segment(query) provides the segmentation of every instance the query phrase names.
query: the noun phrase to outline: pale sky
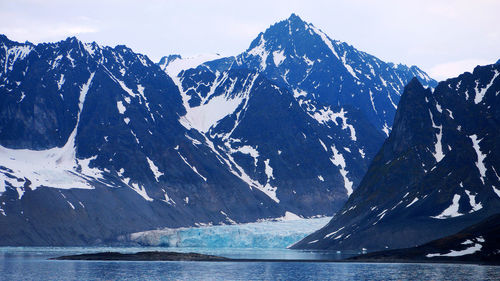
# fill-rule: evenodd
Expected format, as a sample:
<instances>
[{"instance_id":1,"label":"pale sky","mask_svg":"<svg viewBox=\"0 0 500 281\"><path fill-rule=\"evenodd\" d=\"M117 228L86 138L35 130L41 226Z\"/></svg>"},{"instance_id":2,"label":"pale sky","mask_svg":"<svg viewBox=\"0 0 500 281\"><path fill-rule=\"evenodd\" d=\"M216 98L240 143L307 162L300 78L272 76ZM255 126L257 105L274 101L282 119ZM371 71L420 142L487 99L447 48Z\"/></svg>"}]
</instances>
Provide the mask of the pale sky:
<instances>
[{"instance_id":1,"label":"pale sky","mask_svg":"<svg viewBox=\"0 0 500 281\"><path fill-rule=\"evenodd\" d=\"M188 56L205 53L219 53L223 55L235 55L247 49L253 39L273 23L286 18L293 12L322 30L332 38L346 42L385 61L418 66L438 80L455 76L465 71L471 71L475 65L493 63L500 59L500 22L498 18L500 0L425 0L413 1L391 0L382 1L358 0L305 1L291 0L252 0L248 1L224 0L195 0L173 1L147 0L138 1L120 0L87 0L83 1L55 0L0 0L0 32L15 41L50 42L62 40L69 36L75 36L85 42L95 41L102 45L114 46L118 44L125 44L137 52L146 54L156 63L162 55L177 54Z\"/></svg>"}]
</instances>

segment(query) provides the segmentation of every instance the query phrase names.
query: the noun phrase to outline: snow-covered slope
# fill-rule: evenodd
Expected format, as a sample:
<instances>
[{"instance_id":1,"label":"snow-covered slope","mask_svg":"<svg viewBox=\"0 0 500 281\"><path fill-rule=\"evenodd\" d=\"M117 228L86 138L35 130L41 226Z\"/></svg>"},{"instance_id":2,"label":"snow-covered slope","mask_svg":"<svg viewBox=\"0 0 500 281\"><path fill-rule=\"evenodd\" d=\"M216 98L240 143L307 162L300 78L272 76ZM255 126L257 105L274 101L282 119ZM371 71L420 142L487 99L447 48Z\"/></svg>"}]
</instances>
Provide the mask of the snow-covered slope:
<instances>
[{"instance_id":1,"label":"snow-covered slope","mask_svg":"<svg viewBox=\"0 0 500 281\"><path fill-rule=\"evenodd\" d=\"M396 114L393 130L372 163L360 185L340 212L336 214L327 226L298 243L297 248L333 249L356 249L365 248L370 251L383 249L415 246L456 232L489 216L500 212L500 152L498 144L500 140L499 114L498 107L500 103L500 64L477 66L471 74L467 72L455 78L440 82L434 91L425 88L415 79L407 85Z\"/></svg>"}]
</instances>

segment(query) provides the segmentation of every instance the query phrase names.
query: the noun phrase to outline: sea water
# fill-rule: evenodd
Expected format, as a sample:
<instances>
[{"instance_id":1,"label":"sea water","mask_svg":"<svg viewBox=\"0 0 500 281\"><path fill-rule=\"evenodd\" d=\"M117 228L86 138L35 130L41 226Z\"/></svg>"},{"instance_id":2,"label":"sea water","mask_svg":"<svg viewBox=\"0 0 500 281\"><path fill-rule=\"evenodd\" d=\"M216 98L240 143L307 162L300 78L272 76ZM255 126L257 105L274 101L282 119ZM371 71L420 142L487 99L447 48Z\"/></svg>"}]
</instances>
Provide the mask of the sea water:
<instances>
[{"instance_id":1,"label":"sea water","mask_svg":"<svg viewBox=\"0 0 500 281\"><path fill-rule=\"evenodd\" d=\"M500 267L490 266L447 264L398 264L376 263L349 263L319 262L195 262L191 261L175 262L87 261L61 261L48 259L62 255L107 251L134 252L141 250L159 250L159 248L72 248L6 247L0 249L0 280L500 280ZM265 249L266 258L283 257L283 251L290 251L289 257L311 257L332 259L331 256L291 250ZM245 252L236 249L226 250L226 254L233 250L235 257L248 254L255 250ZM260 257L254 251L253 257ZM220 250L215 252L224 253Z\"/></svg>"},{"instance_id":2,"label":"sea water","mask_svg":"<svg viewBox=\"0 0 500 281\"><path fill-rule=\"evenodd\" d=\"M131 235L126 247L0 247L0 280L231 280L500 280L500 267L472 265L432 264L341 263L324 261L339 260L362 253L358 251L308 251L286 249L289 245L294 243L326 224L330 218L317 218L286 221L268 221L238 225L206 226L194 228L168 229L149 231ZM111 251L115 252L132 253L143 251L161 251L192 252L233 258L254 259L276 259L280 262L208 262L180 261L151 262L113 261L84 261L50 260L58 256ZM307 262L282 262L280 260L310 260Z\"/></svg>"}]
</instances>

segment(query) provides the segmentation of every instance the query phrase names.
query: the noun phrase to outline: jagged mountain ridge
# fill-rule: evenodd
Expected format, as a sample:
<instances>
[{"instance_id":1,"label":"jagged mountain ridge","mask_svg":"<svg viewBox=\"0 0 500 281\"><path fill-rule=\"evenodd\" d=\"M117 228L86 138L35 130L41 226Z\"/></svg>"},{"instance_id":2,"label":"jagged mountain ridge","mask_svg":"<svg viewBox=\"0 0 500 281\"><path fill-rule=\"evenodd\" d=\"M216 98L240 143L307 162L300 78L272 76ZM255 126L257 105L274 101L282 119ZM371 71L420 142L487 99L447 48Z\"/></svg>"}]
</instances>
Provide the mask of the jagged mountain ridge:
<instances>
[{"instance_id":1,"label":"jagged mountain ridge","mask_svg":"<svg viewBox=\"0 0 500 281\"><path fill-rule=\"evenodd\" d=\"M301 101L303 108L313 115L323 106L340 106L349 105L363 112L375 127L388 135L403 88L413 77L417 77L425 87L435 87L437 83L415 65L410 67L400 64L386 63L371 55L358 50L347 43L331 39L322 31L313 25L304 21L293 13L288 19L279 22L271 26L255 38L246 51L237 56L205 63L213 72L222 71L229 68L243 68L258 71L279 85L284 86L294 93L297 100Z\"/></svg>"},{"instance_id":2,"label":"jagged mountain ridge","mask_svg":"<svg viewBox=\"0 0 500 281\"><path fill-rule=\"evenodd\" d=\"M396 114L393 130L372 163L359 187L343 208L328 225L296 244L296 248L337 249L357 249L364 248L370 251L416 246L438 238L453 234L462 229L500 211L500 201L499 152L498 148L500 116L498 110L500 86L500 65L477 66L471 74L467 72L455 78L440 82L433 93L414 79L407 85Z\"/></svg>"}]
</instances>

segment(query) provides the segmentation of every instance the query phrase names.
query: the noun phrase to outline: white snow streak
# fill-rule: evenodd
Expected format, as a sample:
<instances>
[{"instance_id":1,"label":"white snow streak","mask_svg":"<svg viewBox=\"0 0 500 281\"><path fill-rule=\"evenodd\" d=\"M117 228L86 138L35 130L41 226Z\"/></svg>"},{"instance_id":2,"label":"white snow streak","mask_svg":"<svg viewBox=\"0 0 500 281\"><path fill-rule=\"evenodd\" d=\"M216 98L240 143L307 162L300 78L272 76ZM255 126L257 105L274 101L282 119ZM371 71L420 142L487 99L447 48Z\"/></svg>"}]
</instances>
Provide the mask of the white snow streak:
<instances>
[{"instance_id":1,"label":"white snow streak","mask_svg":"<svg viewBox=\"0 0 500 281\"><path fill-rule=\"evenodd\" d=\"M465 192L469 198L469 203L470 203L472 210L468 213L471 213L479 210L482 209L482 204L480 202L476 202L475 198L477 194L473 195L472 194L470 191L466 190L465 191Z\"/></svg>"},{"instance_id":2,"label":"white snow streak","mask_svg":"<svg viewBox=\"0 0 500 281\"><path fill-rule=\"evenodd\" d=\"M476 166L478 169L481 177L480 178L483 184L485 184L486 171L487 169L484 163L484 161L486 157L486 155L481 152L480 147L480 140L477 139L477 135L473 135L469 136L473 143L473 148L475 149L477 156L478 159L476 163Z\"/></svg>"},{"instance_id":3,"label":"white snow streak","mask_svg":"<svg viewBox=\"0 0 500 281\"><path fill-rule=\"evenodd\" d=\"M442 145L442 141L441 143L442 137L442 125L438 126L434 123L433 116L430 110L429 111L429 112L432 124L432 127L436 129L439 129L439 133L436 134L436 138L437 140L435 144L435 147L433 155L436 161L436 163L439 163L444 157L445 156L443 152Z\"/></svg>"},{"instance_id":4,"label":"white snow streak","mask_svg":"<svg viewBox=\"0 0 500 281\"><path fill-rule=\"evenodd\" d=\"M475 94L476 92L474 100L475 104L476 104L480 103L483 99L488 89L492 86L495 79L499 76L500 72L499 73L496 69L495 72L495 73L491 81L490 82L485 88L481 89L477 88L479 87L479 81L476 81Z\"/></svg>"},{"instance_id":5,"label":"white snow streak","mask_svg":"<svg viewBox=\"0 0 500 281\"><path fill-rule=\"evenodd\" d=\"M415 197L413 201L406 206L407 209L409 207L418 201L420 199L417 197Z\"/></svg>"},{"instance_id":6,"label":"white snow streak","mask_svg":"<svg viewBox=\"0 0 500 281\"><path fill-rule=\"evenodd\" d=\"M178 154L183 161L184 161L186 165L190 167L193 171L194 172L199 176L206 182L207 180L207 178L202 175L197 171L196 167L190 164L189 163L186 158L181 155L179 151Z\"/></svg>"},{"instance_id":7,"label":"white snow streak","mask_svg":"<svg viewBox=\"0 0 500 281\"><path fill-rule=\"evenodd\" d=\"M342 154L338 151L334 145L332 145L331 148L333 154L330 160L333 164L340 168L340 173L342 176L344 180L344 186L347 192L347 196L349 197L352 193L353 192L352 185L353 187L353 182L349 180L347 176L348 172L346 169L346 165L345 160Z\"/></svg>"},{"instance_id":8,"label":"white snow streak","mask_svg":"<svg viewBox=\"0 0 500 281\"><path fill-rule=\"evenodd\" d=\"M150 169L153 173L157 182L160 176L164 175L164 173L160 172L159 169L149 157L146 157L147 161L149 165Z\"/></svg>"}]
</instances>

